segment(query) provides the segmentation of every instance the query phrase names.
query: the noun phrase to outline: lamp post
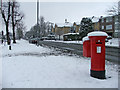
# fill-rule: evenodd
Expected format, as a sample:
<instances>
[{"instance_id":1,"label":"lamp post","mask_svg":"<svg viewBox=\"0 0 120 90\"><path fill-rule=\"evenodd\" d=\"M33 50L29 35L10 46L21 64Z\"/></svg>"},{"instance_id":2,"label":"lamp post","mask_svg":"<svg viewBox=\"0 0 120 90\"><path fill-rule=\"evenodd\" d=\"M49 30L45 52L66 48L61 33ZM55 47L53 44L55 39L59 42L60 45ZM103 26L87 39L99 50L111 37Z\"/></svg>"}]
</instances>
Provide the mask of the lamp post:
<instances>
[{"instance_id":1,"label":"lamp post","mask_svg":"<svg viewBox=\"0 0 120 90\"><path fill-rule=\"evenodd\" d=\"M37 0L37 26L39 23L39 0Z\"/></svg>"},{"instance_id":2,"label":"lamp post","mask_svg":"<svg viewBox=\"0 0 120 90\"><path fill-rule=\"evenodd\" d=\"M37 0L37 45L38 47L39 37L40 39L40 35L39 22L39 0Z\"/></svg>"},{"instance_id":3,"label":"lamp post","mask_svg":"<svg viewBox=\"0 0 120 90\"><path fill-rule=\"evenodd\" d=\"M39 0L37 0L37 37L40 37L40 33L39 26Z\"/></svg>"}]
</instances>

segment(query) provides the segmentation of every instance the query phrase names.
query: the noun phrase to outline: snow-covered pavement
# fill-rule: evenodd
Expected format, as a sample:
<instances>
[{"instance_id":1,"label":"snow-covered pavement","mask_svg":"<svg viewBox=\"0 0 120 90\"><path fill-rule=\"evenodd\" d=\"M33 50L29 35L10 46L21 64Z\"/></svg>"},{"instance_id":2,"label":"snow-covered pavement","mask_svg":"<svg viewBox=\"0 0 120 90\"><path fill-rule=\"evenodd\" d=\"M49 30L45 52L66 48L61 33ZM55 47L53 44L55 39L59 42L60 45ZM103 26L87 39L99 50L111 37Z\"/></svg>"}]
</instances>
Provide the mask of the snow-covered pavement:
<instances>
[{"instance_id":1,"label":"snow-covered pavement","mask_svg":"<svg viewBox=\"0 0 120 90\"><path fill-rule=\"evenodd\" d=\"M12 50L10 51L8 50L8 46L0 46L2 49L2 87L5 88L118 88L118 65L114 64L110 62L106 61L106 76L112 78L108 78L104 80L100 80L92 77L90 77L90 58L86 58L80 57L76 55L68 53L61 52L60 50L56 50L52 48L37 46L32 44L29 44L28 41L22 40L21 41L17 41L17 43L18 44L12 45Z\"/></svg>"}]
</instances>

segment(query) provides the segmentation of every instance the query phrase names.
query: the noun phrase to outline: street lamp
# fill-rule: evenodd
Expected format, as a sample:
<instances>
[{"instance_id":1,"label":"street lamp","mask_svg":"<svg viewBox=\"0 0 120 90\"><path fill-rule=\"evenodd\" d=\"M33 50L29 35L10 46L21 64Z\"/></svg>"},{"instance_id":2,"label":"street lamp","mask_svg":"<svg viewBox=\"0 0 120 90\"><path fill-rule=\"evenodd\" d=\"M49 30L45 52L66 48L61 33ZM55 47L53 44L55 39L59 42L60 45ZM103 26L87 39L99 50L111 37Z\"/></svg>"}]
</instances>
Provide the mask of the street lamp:
<instances>
[{"instance_id":1,"label":"street lamp","mask_svg":"<svg viewBox=\"0 0 120 90\"><path fill-rule=\"evenodd\" d=\"M40 34L39 25L39 0L37 0L37 44L39 41L38 37L39 38L40 38Z\"/></svg>"},{"instance_id":2,"label":"street lamp","mask_svg":"<svg viewBox=\"0 0 120 90\"><path fill-rule=\"evenodd\" d=\"M37 26L39 23L39 0L37 0Z\"/></svg>"}]
</instances>

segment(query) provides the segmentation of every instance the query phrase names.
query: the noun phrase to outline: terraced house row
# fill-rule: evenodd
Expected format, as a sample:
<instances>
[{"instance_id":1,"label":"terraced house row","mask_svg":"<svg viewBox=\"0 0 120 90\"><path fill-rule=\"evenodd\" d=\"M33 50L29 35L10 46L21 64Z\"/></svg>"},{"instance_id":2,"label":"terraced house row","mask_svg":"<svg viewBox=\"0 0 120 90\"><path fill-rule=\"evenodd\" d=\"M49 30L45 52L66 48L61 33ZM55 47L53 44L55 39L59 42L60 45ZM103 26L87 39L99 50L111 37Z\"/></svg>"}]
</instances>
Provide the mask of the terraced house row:
<instances>
[{"instance_id":1,"label":"terraced house row","mask_svg":"<svg viewBox=\"0 0 120 90\"><path fill-rule=\"evenodd\" d=\"M119 37L120 29L120 15L113 15L115 16L101 17L100 18L98 21L99 22L94 22L93 25L94 30L100 30L105 32L109 35L116 38Z\"/></svg>"},{"instance_id":2,"label":"terraced house row","mask_svg":"<svg viewBox=\"0 0 120 90\"><path fill-rule=\"evenodd\" d=\"M52 32L57 36L61 36L61 39L63 39L63 35L65 34L72 33L79 33L80 26L80 22L75 22L73 23L67 22L67 19L65 19L65 23L55 23L55 24L52 29Z\"/></svg>"},{"instance_id":3,"label":"terraced house row","mask_svg":"<svg viewBox=\"0 0 120 90\"><path fill-rule=\"evenodd\" d=\"M93 24L93 28L96 32L98 30L103 31L107 33L109 33L107 34L113 37L117 38L120 32L120 15L113 15L115 16L102 17L102 16L99 18L93 18L92 20ZM75 22L73 23L67 22L67 19L65 19L65 23L55 23L52 29L52 32L57 36L61 36L65 34L74 33L78 34L80 30L80 22Z\"/></svg>"}]
</instances>

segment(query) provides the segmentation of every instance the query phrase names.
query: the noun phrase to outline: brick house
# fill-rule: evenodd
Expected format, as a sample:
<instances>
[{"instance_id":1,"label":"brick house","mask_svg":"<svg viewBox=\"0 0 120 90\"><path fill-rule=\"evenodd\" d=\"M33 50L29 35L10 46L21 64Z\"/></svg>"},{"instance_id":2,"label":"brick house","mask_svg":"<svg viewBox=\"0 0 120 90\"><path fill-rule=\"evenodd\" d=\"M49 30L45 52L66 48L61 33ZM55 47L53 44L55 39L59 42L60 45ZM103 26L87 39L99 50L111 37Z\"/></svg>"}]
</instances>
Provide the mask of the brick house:
<instances>
[{"instance_id":1,"label":"brick house","mask_svg":"<svg viewBox=\"0 0 120 90\"><path fill-rule=\"evenodd\" d=\"M100 25L99 18L98 17L94 17L93 19L92 17L92 26L94 30L95 31L99 31L100 29Z\"/></svg>"},{"instance_id":2,"label":"brick house","mask_svg":"<svg viewBox=\"0 0 120 90\"><path fill-rule=\"evenodd\" d=\"M79 33L80 26L80 22L74 22L73 25L73 29L74 33Z\"/></svg>"},{"instance_id":3,"label":"brick house","mask_svg":"<svg viewBox=\"0 0 120 90\"><path fill-rule=\"evenodd\" d=\"M65 34L69 33L71 30L71 28L73 24L68 22L67 23L67 19L65 19L65 23L55 23L55 24L52 29L52 31L55 35L56 37L60 37L61 36L61 40L63 36L61 35Z\"/></svg>"},{"instance_id":4,"label":"brick house","mask_svg":"<svg viewBox=\"0 0 120 90\"><path fill-rule=\"evenodd\" d=\"M63 34L69 33L71 29L72 24L70 23L62 23L64 24L60 23L56 23L54 28L56 28L54 30L56 34L58 30L60 30L64 33Z\"/></svg>"},{"instance_id":5,"label":"brick house","mask_svg":"<svg viewBox=\"0 0 120 90\"><path fill-rule=\"evenodd\" d=\"M92 23L94 31L99 31L100 29L100 23L98 22L94 22Z\"/></svg>"},{"instance_id":6,"label":"brick house","mask_svg":"<svg viewBox=\"0 0 120 90\"><path fill-rule=\"evenodd\" d=\"M118 37L118 33L120 29L119 26L120 23L119 22L120 15L116 15L114 16L102 17L99 19L100 29L100 30L105 32L109 35L113 37Z\"/></svg>"}]
</instances>

